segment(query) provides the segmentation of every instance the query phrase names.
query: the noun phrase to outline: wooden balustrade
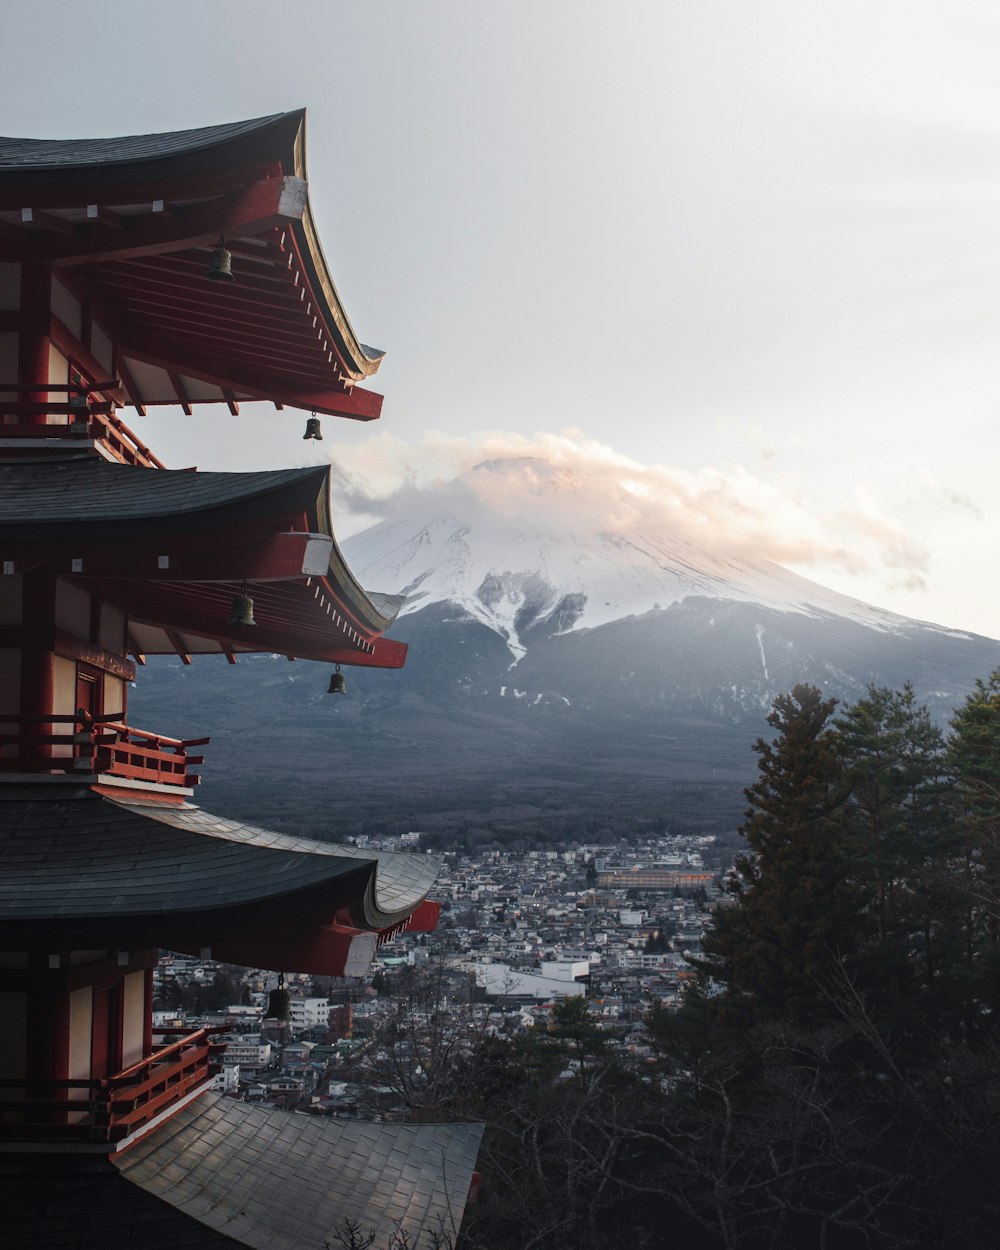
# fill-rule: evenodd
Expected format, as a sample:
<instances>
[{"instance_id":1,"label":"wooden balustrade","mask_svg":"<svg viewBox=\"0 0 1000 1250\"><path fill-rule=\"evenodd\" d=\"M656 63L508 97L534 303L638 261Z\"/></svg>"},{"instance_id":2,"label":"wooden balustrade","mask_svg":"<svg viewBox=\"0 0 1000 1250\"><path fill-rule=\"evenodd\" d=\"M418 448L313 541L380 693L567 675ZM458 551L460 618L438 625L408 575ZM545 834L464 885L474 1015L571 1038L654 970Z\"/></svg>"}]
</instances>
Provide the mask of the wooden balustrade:
<instances>
[{"instance_id":1,"label":"wooden balustrade","mask_svg":"<svg viewBox=\"0 0 1000 1250\"><path fill-rule=\"evenodd\" d=\"M0 381L0 394L39 393L60 396L49 400L17 399L0 401L0 440L12 439L43 440L62 439L99 441L115 459L122 463L153 468L165 468L163 464L117 415L115 402L95 397L120 387L117 381L88 384L17 385ZM45 423L39 424L24 418L46 418Z\"/></svg>"},{"instance_id":2,"label":"wooden balustrade","mask_svg":"<svg viewBox=\"0 0 1000 1250\"><path fill-rule=\"evenodd\" d=\"M93 717L84 722L77 714L54 714L43 717L25 717L0 714L0 730L9 725L17 726L16 732L0 732L0 773L87 773L100 776L119 777L154 784L192 787L200 783L200 775L188 771L192 766L201 764L205 756L189 754L188 747L208 744L209 738L181 740L135 728L107 717ZM46 727L67 726L64 732L40 732Z\"/></svg>"},{"instance_id":3,"label":"wooden balustrade","mask_svg":"<svg viewBox=\"0 0 1000 1250\"><path fill-rule=\"evenodd\" d=\"M118 1143L190 1094L206 1085L219 1070L218 1058L225 1051L225 1043L211 1040L227 1026L206 1027L156 1047L151 1055L110 1077L85 1080L37 1080L25 1078L0 1078L0 1141L76 1141ZM157 1030L155 1034L174 1038L176 1030Z\"/></svg>"}]
</instances>

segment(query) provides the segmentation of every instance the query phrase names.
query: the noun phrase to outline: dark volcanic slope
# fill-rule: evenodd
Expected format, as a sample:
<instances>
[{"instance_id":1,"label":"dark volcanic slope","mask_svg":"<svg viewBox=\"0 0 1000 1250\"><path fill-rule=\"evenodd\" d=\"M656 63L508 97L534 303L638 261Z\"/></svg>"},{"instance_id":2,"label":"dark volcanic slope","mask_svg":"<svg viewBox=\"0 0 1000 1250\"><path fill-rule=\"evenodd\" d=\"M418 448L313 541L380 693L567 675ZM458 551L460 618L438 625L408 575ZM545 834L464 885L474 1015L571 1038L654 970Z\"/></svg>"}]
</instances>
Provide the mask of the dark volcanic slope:
<instances>
[{"instance_id":1,"label":"dark volcanic slope","mask_svg":"<svg viewBox=\"0 0 1000 1250\"><path fill-rule=\"evenodd\" d=\"M774 695L806 680L850 702L872 681L898 687L908 679L942 722L979 677L1000 664L1000 642L913 624L888 633L834 616L808 616L728 600L688 599L669 608L582 631L535 640L516 668L500 635L448 604L434 604L403 619L392 632L412 645L403 672L348 671L349 697L327 697L328 667L270 657L246 657L235 667L198 659L190 669L168 661L147 664L133 693L132 723L185 737L211 732L201 800L227 814L320 836L369 830L494 828L538 837L592 833L605 826L624 833L643 817L689 828L732 827L742 807L741 788L754 774L753 740L767 729L764 718Z\"/></svg>"}]
</instances>

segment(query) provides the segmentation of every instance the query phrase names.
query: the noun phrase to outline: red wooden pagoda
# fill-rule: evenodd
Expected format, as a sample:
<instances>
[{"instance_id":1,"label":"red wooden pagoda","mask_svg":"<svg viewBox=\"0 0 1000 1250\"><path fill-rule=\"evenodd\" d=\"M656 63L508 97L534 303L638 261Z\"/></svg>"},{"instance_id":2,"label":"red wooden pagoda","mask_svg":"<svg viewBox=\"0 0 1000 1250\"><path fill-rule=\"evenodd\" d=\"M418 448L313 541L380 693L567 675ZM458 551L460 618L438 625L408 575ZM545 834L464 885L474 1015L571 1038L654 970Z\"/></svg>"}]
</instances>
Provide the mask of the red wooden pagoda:
<instances>
[{"instance_id":1,"label":"red wooden pagoda","mask_svg":"<svg viewBox=\"0 0 1000 1250\"><path fill-rule=\"evenodd\" d=\"M366 969L379 941L402 928L433 928L437 907L425 900L436 870L427 856L375 855L212 817L192 803L204 741L177 740L129 724L126 692L146 654L277 652L336 664L400 667L406 647L383 637L400 601L361 589L340 555L330 521L328 468L213 474L167 469L122 419L123 408L226 404L260 400L317 414L369 420L379 416L382 398L363 386L382 358L356 338L329 273L309 208L303 112L172 134L86 141L0 140L0 922L0 1175L20 1245L112 1246L138 1236L155 1245L320 1245L343 1215L381 1231L456 1226L479 1142L477 1126L344 1126L269 1113L206 1095L218 1047L205 1029L164 1043L150 1029L152 972L159 947L264 968L351 976ZM301 1160L297 1172L276 1165L279 1143Z\"/></svg>"}]
</instances>

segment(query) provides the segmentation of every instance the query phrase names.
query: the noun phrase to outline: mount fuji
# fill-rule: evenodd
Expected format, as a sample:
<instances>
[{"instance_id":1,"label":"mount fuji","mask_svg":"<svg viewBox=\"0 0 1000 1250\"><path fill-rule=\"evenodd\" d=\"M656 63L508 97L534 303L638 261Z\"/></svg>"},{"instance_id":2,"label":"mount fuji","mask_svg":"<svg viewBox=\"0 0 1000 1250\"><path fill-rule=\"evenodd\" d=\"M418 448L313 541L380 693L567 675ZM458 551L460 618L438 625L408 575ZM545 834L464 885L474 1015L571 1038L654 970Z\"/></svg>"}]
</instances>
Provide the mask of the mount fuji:
<instances>
[{"instance_id":1,"label":"mount fuji","mask_svg":"<svg viewBox=\"0 0 1000 1250\"><path fill-rule=\"evenodd\" d=\"M442 488L409 493L403 519L386 519L342 543L345 558L363 586L407 597L391 635L411 644L402 672L349 671L350 698L330 700L314 666L254 656L228 672L204 664L194 680L175 665L148 666L133 701L136 723L171 710L174 695L198 699L194 684L227 707L227 730L214 736L209 763L233 757L225 782L206 781L223 801L282 827L315 827L317 802L336 788L339 827L348 831L387 821L420 827L562 836L648 820L690 828L726 826L736 820L755 762L751 746L776 695L805 680L844 701L854 701L871 682L897 687L908 681L943 723L975 682L1000 664L1000 643L968 632L910 620L831 591L763 558L720 551L698 540L697 527L668 524L623 477L527 457L486 461ZM282 727L283 748L268 766L289 769L297 784L277 795L240 786L258 747L249 709Z\"/></svg>"}]
</instances>

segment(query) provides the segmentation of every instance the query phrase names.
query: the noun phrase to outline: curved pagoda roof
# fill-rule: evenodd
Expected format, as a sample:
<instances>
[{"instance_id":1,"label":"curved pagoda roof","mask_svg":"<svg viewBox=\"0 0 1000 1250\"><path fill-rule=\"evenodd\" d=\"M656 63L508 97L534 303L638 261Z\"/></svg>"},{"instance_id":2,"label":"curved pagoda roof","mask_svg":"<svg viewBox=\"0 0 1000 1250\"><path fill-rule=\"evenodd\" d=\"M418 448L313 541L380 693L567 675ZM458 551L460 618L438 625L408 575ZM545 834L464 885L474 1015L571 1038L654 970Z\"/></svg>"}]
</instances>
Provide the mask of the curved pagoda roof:
<instances>
[{"instance_id":1,"label":"curved pagoda roof","mask_svg":"<svg viewBox=\"0 0 1000 1250\"><path fill-rule=\"evenodd\" d=\"M40 569L83 580L101 578L102 594L128 613L132 654L274 652L311 659L379 667L401 667L407 654L405 644L381 637L403 602L400 597L364 591L348 567L334 539L329 499L330 467L231 473L147 469L84 456L39 464L0 464L0 552L18 573ZM245 581L254 603L254 627L230 622L232 602Z\"/></svg>"},{"instance_id":2,"label":"curved pagoda roof","mask_svg":"<svg viewBox=\"0 0 1000 1250\"><path fill-rule=\"evenodd\" d=\"M439 864L432 856L377 853L278 833L212 815L192 805L118 800L75 787L54 797L49 787L0 795L4 871L0 884L0 935L12 950L43 939L89 947L131 949L160 946L195 953L210 947L214 958L245 965L331 975L359 975L367 970L379 934L404 926L432 888Z\"/></svg>"},{"instance_id":3,"label":"curved pagoda roof","mask_svg":"<svg viewBox=\"0 0 1000 1250\"><path fill-rule=\"evenodd\" d=\"M263 400L367 421L380 415L381 397L356 385L376 372L383 354L361 342L353 329L324 258L308 196L305 157L305 112L301 110L231 124L154 135L78 140L0 138L0 260L48 265L93 322L85 335L94 357L76 362L94 380L122 380L113 397L142 410L146 405ZM204 274L221 235L233 257L234 281L207 281ZM81 329L54 319L53 341L77 342Z\"/></svg>"},{"instance_id":4,"label":"curved pagoda roof","mask_svg":"<svg viewBox=\"0 0 1000 1250\"><path fill-rule=\"evenodd\" d=\"M145 1250L287 1250L334 1245L346 1219L374 1235L377 1247L387 1247L404 1235L407 1245L426 1250L437 1233L448 1243L463 1217L484 1126L480 1124L410 1124L300 1115L247 1104L209 1093L184 1106L155 1132L147 1133L113 1158L93 1152L0 1153L0 1198L9 1245L42 1250Z\"/></svg>"}]
</instances>

